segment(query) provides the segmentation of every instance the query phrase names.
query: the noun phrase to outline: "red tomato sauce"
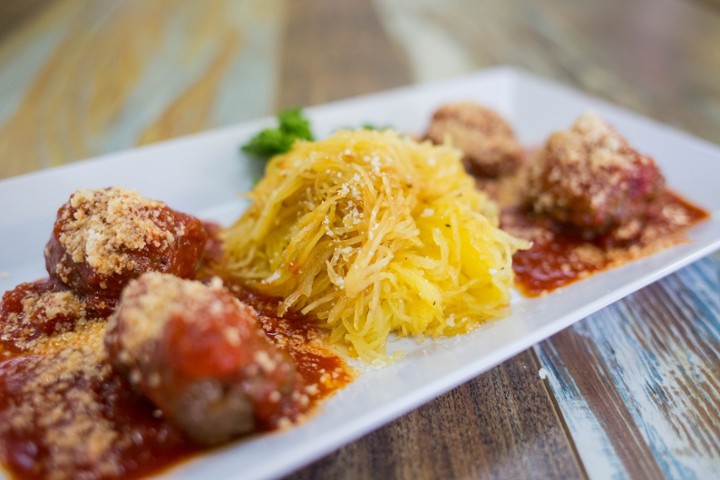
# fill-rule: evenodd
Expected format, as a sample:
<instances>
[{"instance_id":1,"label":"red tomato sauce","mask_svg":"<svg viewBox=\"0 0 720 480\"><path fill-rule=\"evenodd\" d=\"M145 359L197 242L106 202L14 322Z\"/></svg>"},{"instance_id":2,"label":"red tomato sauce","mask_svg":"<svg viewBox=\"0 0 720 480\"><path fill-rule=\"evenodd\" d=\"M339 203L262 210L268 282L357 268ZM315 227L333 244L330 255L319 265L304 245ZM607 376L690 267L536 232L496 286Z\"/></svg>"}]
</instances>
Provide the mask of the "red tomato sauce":
<instances>
[{"instance_id":1,"label":"red tomato sauce","mask_svg":"<svg viewBox=\"0 0 720 480\"><path fill-rule=\"evenodd\" d=\"M29 294L64 293L62 283L47 279L21 285L5 294L0 311L0 322L5 324L12 313L21 328L5 329L0 340L0 411L0 461L10 478L26 480L53 478L111 479L118 478L136 479L163 471L207 450L191 442L143 396L135 391L126 380L111 367L103 345L104 325L114 306L83 304L81 320L53 313L51 308L42 309L30 318L16 318ZM321 345L322 332L308 319L299 314L277 315L278 300L255 294L239 286L229 286L236 296L256 309L263 330L274 344L293 358L306 388L291 417L301 419L310 414L321 400L352 381L354 374L341 358ZM206 265L200 268L200 277L207 279L220 258L219 229L206 226L211 236L206 248ZM272 430L280 425L263 425L261 429ZM87 309L91 309L92 319L87 318Z\"/></svg>"},{"instance_id":2,"label":"red tomato sauce","mask_svg":"<svg viewBox=\"0 0 720 480\"><path fill-rule=\"evenodd\" d=\"M683 241L680 235L689 228L709 217L709 213L672 192L668 192L661 201L664 207L673 208L687 218L681 227L671 222L665 216L657 215L646 219L643 228L651 235L620 243L607 236L600 235L587 240L580 232L569 230L547 218L538 216L521 207L506 208L502 215L502 226L517 235L533 241L531 249L516 252L513 257L513 267L517 287L526 295L532 297L541 295L570 284L601 270L620 265L675 243Z\"/></svg>"}]
</instances>

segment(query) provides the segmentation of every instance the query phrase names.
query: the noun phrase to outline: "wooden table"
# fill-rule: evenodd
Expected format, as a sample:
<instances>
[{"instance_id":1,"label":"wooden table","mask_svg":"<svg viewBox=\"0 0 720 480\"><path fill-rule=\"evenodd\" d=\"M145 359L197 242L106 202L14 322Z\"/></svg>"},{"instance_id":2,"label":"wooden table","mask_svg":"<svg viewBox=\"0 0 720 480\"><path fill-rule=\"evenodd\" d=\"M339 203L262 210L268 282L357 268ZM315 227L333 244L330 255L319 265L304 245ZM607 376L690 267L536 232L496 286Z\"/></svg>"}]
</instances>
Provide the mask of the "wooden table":
<instances>
[{"instance_id":1,"label":"wooden table","mask_svg":"<svg viewBox=\"0 0 720 480\"><path fill-rule=\"evenodd\" d=\"M589 92L720 144L720 5L688 0L528 1L334 0L160 0L146 1L34 0L0 5L0 178L263 116L291 106L304 106L403 85L448 77L506 63ZM298 472L288 478L434 478L720 478L720 256L716 253L626 298L454 390Z\"/></svg>"}]
</instances>

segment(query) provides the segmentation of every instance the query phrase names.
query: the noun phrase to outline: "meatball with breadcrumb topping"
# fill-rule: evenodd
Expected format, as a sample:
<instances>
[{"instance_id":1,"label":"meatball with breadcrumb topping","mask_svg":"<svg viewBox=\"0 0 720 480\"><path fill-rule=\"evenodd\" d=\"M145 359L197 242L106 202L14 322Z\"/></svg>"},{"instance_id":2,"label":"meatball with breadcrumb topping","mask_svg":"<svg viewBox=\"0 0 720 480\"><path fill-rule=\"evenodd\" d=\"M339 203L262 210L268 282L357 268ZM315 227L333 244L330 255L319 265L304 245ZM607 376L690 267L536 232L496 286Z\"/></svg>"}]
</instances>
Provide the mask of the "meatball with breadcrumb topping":
<instances>
[{"instance_id":1,"label":"meatball with breadcrumb topping","mask_svg":"<svg viewBox=\"0 0 720 480\"><path fill-rule=\"evenodd\" d=\"M146 273L126 286L115 313L110 317L105 336L105 344L109 359L117 370L126 375L132 385L151 400L168 419L196 442L208 445L221 443L238 436L291 422L295 411L293 404L302 388L302 382L291 359L275 347L259 328L255 311L232 296L217 278L208 286L200 282L181 279L171 275L156 273Z\"/></svg>"},{"instance_id":2,"label":"meatball with breadcrumb topping","mask_svg":"<svg viewBox=\"0 0 720 480\"><path fill-rule=\"evenodd\" d=\"M74 192L66 203L59 208L51 237L45 249L46 267L51 277L57 279L78 294L102 296L117 299L128 281L147 271L156 271L169 273L185 278L193 278L202 257L207 239L207 234L200 220L189 215L172 210L162 202L144 198L136 191L114 187L105 189L84 189Z\"/></svg>"},{"instance_id":3,"label":"meatball with breadcrumb topping","mask_svg":"<svg viewBox=\"0 0 720 480\"><path fill-rule=\"evenodd\" d=\"M468 172L477 176L494 178L514 173L523 162L523 151L510 126L497 112L472 102L458 102L444 105L434 112L425 137L437 144L442 144L448 140L461 151L464 165Z\"/></svg>"},{"instance_id":4,"label":"meatball with breadcrumb topping","mask_svg":"<svg viewBox=\"0 0 720 480\"><path fill-rule=\"evenodd\" d=\"M553 133L535 156L529 169L528 201L533 211L582 232L587 237L608 233L620 240L628 240L638 235L642 228L643 218L651 214L657 199L665 190L664 178L653 159L634 150L619 133L594 113L586 113L577 119L570 129Z\"/></svg>"}]
</instances>

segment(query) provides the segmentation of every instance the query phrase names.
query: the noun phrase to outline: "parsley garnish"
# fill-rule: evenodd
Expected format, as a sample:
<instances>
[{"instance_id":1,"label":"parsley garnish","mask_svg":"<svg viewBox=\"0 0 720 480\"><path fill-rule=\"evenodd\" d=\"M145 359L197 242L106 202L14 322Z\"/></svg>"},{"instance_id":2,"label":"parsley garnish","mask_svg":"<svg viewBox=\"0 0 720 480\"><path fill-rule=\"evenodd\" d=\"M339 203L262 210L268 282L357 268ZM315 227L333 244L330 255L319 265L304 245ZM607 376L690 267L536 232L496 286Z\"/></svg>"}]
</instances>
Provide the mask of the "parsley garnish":
<instances>
[{"instance_id":1,"label":"parsley garnish","mask_svg":"<svg viewBox=\"0 0 720 480\"><path fill-rule=\"evenodd\" d=\"M311 130L309 121L304 115L302 109L291 109L281 112L277 115L278 127L274 128L267 128L262 130L254 136L245 144L241 147L242 151L261 157L269 158L277 154L287 152L292 146L295 140L299 139L313 141L314 137Z\"/></svg>"}]
</instances>

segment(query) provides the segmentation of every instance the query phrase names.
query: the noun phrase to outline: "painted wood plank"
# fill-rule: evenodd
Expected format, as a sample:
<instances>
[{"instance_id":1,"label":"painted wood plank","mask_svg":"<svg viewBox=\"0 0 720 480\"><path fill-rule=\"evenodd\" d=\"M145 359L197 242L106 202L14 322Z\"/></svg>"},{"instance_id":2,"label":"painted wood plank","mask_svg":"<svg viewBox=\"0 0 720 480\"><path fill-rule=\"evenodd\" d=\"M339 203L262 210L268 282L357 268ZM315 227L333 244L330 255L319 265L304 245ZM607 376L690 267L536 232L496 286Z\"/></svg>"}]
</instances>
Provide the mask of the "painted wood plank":
<instances>
[{"instance_id":1,"label":"painted wood plank","mask_svg":"<svg viewBox=\"0 0 720 480\"><path fill-rule=\"evenodd\" d=\"M578 443L583 446L578 453L582 462L595 479L628 478L628 473L610 437L612 432L606 430L604 426L596 416L592 407L586 397L584 389L575 380L573 374L565 363L559 360L559 353L552 342L544 342L541 348L535 348L540 364L544 365L539 372L540 378L547 380L555 400L559 405L565 422L571 434L576 448ZM653 464L653 470L657 472L657 468ZM555 337L559 338L564 332ZM582 360L576 359L577 363Z\"/></svg>"},{"instance_id":2,"label":"painted wood plank","mask_svg":"<svg viewBox=\"0 0 720 480\"><path fill-rule=\"evenodd\" d=\"M287 21L280 61L280 81L277 95L278 109L313 105L352 96L384 90L411 82L407 61L401 50L391 42L383 30L369 0L355 0L351 2L340 2L329 0L293 0L287 4Z\"/></svg>"},{"instance_id":3,"label":"painted wood plank","mask_svg":"<svg viewBox=\"0 0 720 480\"><path fill-rule=\"evenodd\" d=\"M388 0L375 0L374 2L386 30L393 36L394 40L403 46L409 59L413 77L417 81L431 81L465 74L475 69L476 61L469 50L469 46L454 34L455 28L448 28L444 21L439 21L446 7L442 3L422 0L413 2Z\"/></svg>"},{"instance_id":4,"label":"painted wood plank","mask_svg":"<svg viewBox=\"0 0 720 480\"><path fill-rule=\"evenodd\" d=\"M287 480L314 479L449 479L474 478L519 479L582 478L584 474L570 450L561 424L556 417L542 381L537 375L538 363L530 350L509 361L316 463L290 476Z\"/></svg>"},{"instance_id":5,"label":"painted wood plank","mask_svg":"<svg viewBox=\"0 0 720 480\"><path fill-rule=\"evenodd\" d=\"M720 15L713 3L669 0L608 0L601 2L590 0L565 1L551 0L443 0L374 0L385 27L410 60L413 77L417 82L439 79L489 66L508 64L523 68L547 78L566 83L634 110L645 113L663 122L679 126L716 143L720 143L720 96L716 83L720 75L720 49L709 45L720 45Z\"/></svg>"},{"instance_id":6,"label":"painted wood plank","mask_svg":"<svg viewBox=\"0 0 720 480\"><path fill-rule=\"evenodd\" d=\"M25 0L21 2L0 2L0 42L5 37L11 34L23 24L27 20L38 14L41 10L49 5L54 0Z\"/></svg>"},{"instance_id":7,"label":"painted wood plank","mask_svg":"<svg viewBox=\"0 0 720 480\"><path fill-rule=\"evenodd\" d=\"M537 347L540 362L549 373L549 383L591 478L611 478L628 476L632 478L716 478L720 471L720 295L720 262L716 255L702 260L601 311Z\"/></svg>"},{"instance_id":8,"label":"painted wood plank","mask_svg":"<svg viewBox=\"0 0 720 480\"><path fill-rule=\"evenodd\" d=\"M283 0L218 0L208 3L191 0L158 0L151 2L132 2L73 0L58 0L0 44L0 177L4 177L240 121L268 114L272 109L277 63L277 42L283 19Z\"/></svg>"}]
</instances>

